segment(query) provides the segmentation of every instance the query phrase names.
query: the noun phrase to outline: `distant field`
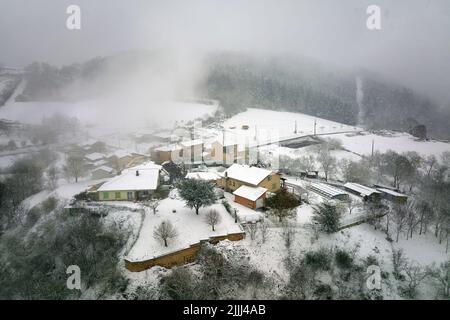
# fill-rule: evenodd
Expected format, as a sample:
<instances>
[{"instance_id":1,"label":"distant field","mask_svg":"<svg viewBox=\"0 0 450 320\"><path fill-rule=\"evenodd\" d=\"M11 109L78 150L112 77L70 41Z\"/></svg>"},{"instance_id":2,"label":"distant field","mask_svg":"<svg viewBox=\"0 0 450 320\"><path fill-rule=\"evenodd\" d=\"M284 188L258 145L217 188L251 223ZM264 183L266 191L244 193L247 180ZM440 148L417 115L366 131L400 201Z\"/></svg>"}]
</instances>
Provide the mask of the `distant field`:
<instances>
[{"instance_id":1,"label":"distant field","mask_svg":"<svg viewBox=\"0 0 450 320\"><path fill-rule=\"evenodd\" d=\"M131 101L93 100L74 103L64 102L18 102L12 103L0 108L0 118L19 121L23 123L34 124L40 123L42 119L56 113L77 117L85 125L97 126L106 129L114 129L119 128L124 130L142 127L150 127L171 128L175 122L187 121L213 114L218 106L198 103L178 102L157 102L145 104L135 104Z\"/></svg>"},{"instance_id":2,"label":"distant field","mask_svg":"<svg viewBox=\"0 0 450 320\"><path fill-rule=\"evenodd\" d=\"M267 140L270 135L276 136L280 139L292 138L314 134L314 124L316 121L316 134L325 134L341 132L358 131L363 129L319 118L300 113L284 112L250 108L247 111L240 113L225 121L224 126L226 130L239 136L245 136L253 138L256 133L261 138L261 142Z\"/></svg>"},{"instance_id":3,"label":"distant field","mask_svg":"<svg viewBox=\"0 0 450 320\"><path fill-rule=\"evenodd\" d=\"M336 138L342 141L344 148L361 155L370 155L372 148L372 139L374 142L374 150L383 153L389 150L393 150L399 152L415 151L424 156L434 155L438 158L444 151L450 151L450 143L441 142L432 140L428 141L421 141L406 133L399 133L389 132L384 135L365 132L361 134L338 134L330 136L331 137Z\"/></svg>"}]
</instances>

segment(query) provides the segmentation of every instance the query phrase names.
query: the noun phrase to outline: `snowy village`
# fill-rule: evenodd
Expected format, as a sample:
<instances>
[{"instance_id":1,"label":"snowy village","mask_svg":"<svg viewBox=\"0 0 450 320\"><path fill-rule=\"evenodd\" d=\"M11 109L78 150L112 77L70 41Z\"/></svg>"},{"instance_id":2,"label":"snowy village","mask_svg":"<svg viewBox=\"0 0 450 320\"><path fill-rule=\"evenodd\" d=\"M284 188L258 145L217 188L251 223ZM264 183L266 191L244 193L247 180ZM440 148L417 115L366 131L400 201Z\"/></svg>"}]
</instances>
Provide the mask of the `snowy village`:
<instances>
[{"instance_id":1,"label":"snowy village","mask_svg":"<svg viewBox=\"0 0 450 320\"><path fill-rule=\"evenodd\" d=\"M170 54L135 55L129 53L61 67L36 62L24 67L0 66L0 299L147 299L200 300L204 299L375 300L450 299L450 145L447 113L403 88L395 89L368 73L335 75L308 61L299 63L300 71L282 67L280 63L235 54L210 56L207 79L201 90L192 90L191 65L183 75ZM67 267L75 265L82 272L78 289L66 289ZM315 85L324 89L314 91L309 88Z\"/></svg>"}]
</instances>

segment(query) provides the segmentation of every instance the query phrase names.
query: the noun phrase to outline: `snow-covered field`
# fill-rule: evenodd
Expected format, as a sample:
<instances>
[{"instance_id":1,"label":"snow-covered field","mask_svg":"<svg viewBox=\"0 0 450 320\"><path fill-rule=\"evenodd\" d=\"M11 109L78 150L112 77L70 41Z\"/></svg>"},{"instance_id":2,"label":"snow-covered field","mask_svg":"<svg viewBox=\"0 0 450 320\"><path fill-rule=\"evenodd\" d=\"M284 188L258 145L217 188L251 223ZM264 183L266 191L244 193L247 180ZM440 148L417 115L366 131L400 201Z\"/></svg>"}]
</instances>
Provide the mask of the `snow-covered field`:
<instances>
[{"instance_id":1,"label":"snow-covered field","mask_svg":"<svg viewBox=\"0 0 450 320\"><path fill-rule=\"evenodd\" d=\"M353 126L351 126L315 117L300 113L296 113L249 108L247 111L237 114L224 122L224 128L229 132L238 136L244 136L253 139L256 134L259 138L259 143L269 142L271 137L274 139L284 139L305 136L314 134L314 124L316 121L316 134L327 134L331 133L360 131L363 129ZM248 129L243 129L242 126L248 126ZM297 132L296 129L296 122L297 124Z\"/></svg>"},{"instance_id":2,"label":"snow-covered field","mask_svg":"<svg viewBox=\"0 0 450 320\"><path fill-rule=\"evenodd\" d=\"M346 149L361 155L371 155L372 149L372 140L374 143L374 150L383 153L389 150L393 150L400 153L410 151L415 151L424 156L434 155L438 158L444 151L450 151L450 143L431 140L429 141L421 141L406 133L401 133L387 132L383 135L364 132L357 134L356 133L338 134L328 136L334 138L341 140Z\"/></svg>"},{"instance_id":3,"label":"snow-covered field","mask_svg":"<svg viewBox=\"0 0 450 320\"><path fill-rule=\"evenodd\" d=\"M183 102L170 102L164 101L141 105L132 105L109 100L91 100L87 101L72 103L68 102L14 102L6 105L0 109L0 118L19 121L24 123L33 124L37 124L41 122L42 118L51 116L56 113L60 113L67 116L76 117L85 125L100 127L108 132L113 132L119 128L124 130L150 126L164 128L171 128L177 122L185 122L206 116L215 112L218 106L199 103Z\"/></svg>"},{"instance_id":4,"label":"snow-covered field","mask_svg":"<svg viewBox=\"0 0 450 320\"><path fill-rule=\"evenodd\" d=\"M195 210L186 207L184 202L176 198L168 198L161 201L161 203L156 214L147 208L145 220L137 242L129 253L128 258L134 260L142 260L147 259L167 253L183 249L204 239L214 236L225 235L229 233L235 233L242 232L240 227L225 209L223 205L218 203L209 207L200 209L199 215L196 215ZM178 235L175 239L168 239L168 247L165 247L163 242L159 239L155 239L153 235L155 227L165 220L171 221L177 231ZM210 225L206 223L205 218L207 211L213 209L217 210L221 218L219 223L215 227L215 231L213 231Z\"/></svg>"}]
</instances>

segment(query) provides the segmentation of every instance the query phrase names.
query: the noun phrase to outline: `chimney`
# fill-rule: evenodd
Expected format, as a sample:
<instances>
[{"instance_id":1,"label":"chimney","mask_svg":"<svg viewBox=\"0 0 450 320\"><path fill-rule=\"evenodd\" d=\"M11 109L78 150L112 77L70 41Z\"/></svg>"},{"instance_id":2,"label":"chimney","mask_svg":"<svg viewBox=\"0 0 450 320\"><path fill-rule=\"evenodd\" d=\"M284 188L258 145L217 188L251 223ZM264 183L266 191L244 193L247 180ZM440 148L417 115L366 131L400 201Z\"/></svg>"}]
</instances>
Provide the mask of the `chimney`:
<instances>
[{"instance_id":1,"label":"chimney","mask_svg":"<svg viewBox=\"0 0 450 320\"><path fill-rule=\"evenodd\" d=\"M140 171L136 170L136 176L139 176L139 172Z\"/></svg>"}]
</instances>

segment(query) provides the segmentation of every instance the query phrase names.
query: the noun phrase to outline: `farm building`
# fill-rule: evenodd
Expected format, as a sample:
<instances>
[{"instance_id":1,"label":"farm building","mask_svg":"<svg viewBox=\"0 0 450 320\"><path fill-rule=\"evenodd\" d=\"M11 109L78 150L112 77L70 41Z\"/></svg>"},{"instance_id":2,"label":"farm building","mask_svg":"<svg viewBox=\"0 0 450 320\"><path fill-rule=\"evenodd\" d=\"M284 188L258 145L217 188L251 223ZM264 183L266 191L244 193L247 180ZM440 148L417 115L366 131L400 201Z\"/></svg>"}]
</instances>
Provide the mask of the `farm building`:
<instances>
[{"instance_id":1,"label":"farm building","mask_svg":"<svg viewBox=\"0 0 450 320\"><path fill-rule=\"evenodd\" d=\"M249 147L243 144L239 144L233 140L223 142L215 141L211 144L210 158L212 162L221 164L230 165L234 163L248 163L249 159Z\"/></svg>"},{"instance_id":2,"label":"farm building","mask_svg":"<svg viewBox=\"0 0 450 320\"><path fill-rule=\"evenodd\" d=\"M200 138L195 140L191 140L183 141L180 143L182 147L182 154L183 162L188 163L201 163L203 159L203 142Z\"/></svg>"},{"instance_id":3,"label":"farm building","mask_svg":"<svg viewBox=\"0 0 450 320\"><path fill-rule=\"evenodd\" d=\"M173 141L174 137L171 132L165 131L160 131L152 134L152 139L163 142L169 142Z\"/></svg>"},{"instance_id":4,"label":"farm building","mask_svg":"<svg viewBox=\"0 0 450 320\"><path fill-rule=\"evenodd\" d=\"M364 201L379 201L381 198L381 192L373 188L368 187L357 183L353 183L349 182L344 185L345 189L350 192L363 198Z\"/></svg>"},{"instance_id":5,"label":"farm building","mask_svg":"<svg viewBox=\"0 0 450 320\"><path fill-rule=\"evenodd\" d=\"M117 168L123 169L133 158L129 153L123 150L115 150L115 151L108 155L107 159L110 164Z\"/></svg>"},{"instance_id":6,"label":"farm building","mask_svg":"<svg viewBox=\"0 0 450 320\"><path fill-rule=\"evenodd\" d=\"M377 188L377 190L381 192L381 196L385 199L393 202L399 204L406 204L408 199L408 196L406 195L390 189L382 188Z\"/></svg>"},{"instance_id":7,"label":"farm building","mask_svg":"<svg viewBox=\"0 0 450 320\"><path fill-rule=\"evenodd\" d=\"M324 183L311 183L309 187L312 191L324 197L329 199L333 199L345 201L348 201L349 197L349 194L339 189Z\"/></svg>"},{"instance_id":8,"label":"farm building","mask_svg":"<svg viewBox=\"0 0 450 320\"><path fill-rule=\"evenodd\" d=\"M251 187L243 185L236 189L233 193L235 202L252 209L256 209L260 208L264 206L265 199L266 197L267 189L262 187Z\"/></svg>"},{"instance_id":9,"label":"farm building","mask_svg":"<svg viewBox=\"0 0 450 320\"><path fill-rule=\"evenodd\" d=\"M218 185L222 187L227 191L231 191L232 192L239 188L241 185L245 185L253 187L262 187L266 188L269 192L277 192L280 188L280 176L279 174L266 169L246 165L234 164L223 172L221 178L218 182Z\"/></svg>"},{"instance_id":10,"label":"farm building","mask_svg":"<svg viewBox=\"0 0 450 320\"><path fill-rule=\"evenodd\" d=\"M98 161L103 160L106 158L105 154L96 152L88 154L87 154L84 156L85 160L89 162L89 163L93 163Z\"/></svg>"},{"instance_id":11,"label":"farm building","mask_svg":"<svg viewBox=\"0 0 450 320\"><path fill-rule=\"evenodd\" d=\"M98 198L100 201L117 200L126 200L130 201L143 200L147 199L159 186L161 170L161 166L155 164L151 162L145 164L124 170L121 174L113 178L98 188Z\"/></svg>"},{"instance_id":12,"label":"farm building","mask_svg":"<svg viewBox=\"0 0 450 320\"><path fill-rule=\"evenodd\" d=\"M114 169L107 166L100 166L92 171L91 175L94 180L112 177L114 173Z\"/></svg>"},{"instance_id":13,"label":"farm building","mask_svg":"<svg viewBox=\"0 0 450 320\"><path fill-rule=\"evenodd\" d=\"M163 146L156 148L151 151L151 160L158 164L161 164L167 161L171 161L175 163L180 163L179 159L182 159L183 155L183 147L177 144L173 144L171 145Z\"/></svg>"}]
</instances>

